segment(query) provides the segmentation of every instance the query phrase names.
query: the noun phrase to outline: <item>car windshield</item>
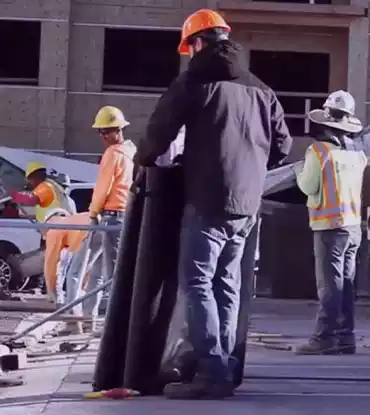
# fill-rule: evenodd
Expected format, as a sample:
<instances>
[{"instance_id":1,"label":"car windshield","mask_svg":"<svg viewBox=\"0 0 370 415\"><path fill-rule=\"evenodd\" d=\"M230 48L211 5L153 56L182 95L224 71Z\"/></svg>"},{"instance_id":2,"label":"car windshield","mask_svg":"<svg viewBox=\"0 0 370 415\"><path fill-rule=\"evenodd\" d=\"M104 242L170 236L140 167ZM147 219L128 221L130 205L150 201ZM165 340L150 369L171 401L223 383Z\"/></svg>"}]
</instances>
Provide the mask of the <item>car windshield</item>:
<instances>
[{"instance_id":1,"label":"car windshield","mask_svg":"<svg viewBox=\"0 0 370 415\"><path fill-rule=\"evenodd\" d=\"M0 179L3 185L7 191L15 191L20 190L26 186L25 172L21 169L16 166L0 156Z\"/></svg>"}]
</instances>

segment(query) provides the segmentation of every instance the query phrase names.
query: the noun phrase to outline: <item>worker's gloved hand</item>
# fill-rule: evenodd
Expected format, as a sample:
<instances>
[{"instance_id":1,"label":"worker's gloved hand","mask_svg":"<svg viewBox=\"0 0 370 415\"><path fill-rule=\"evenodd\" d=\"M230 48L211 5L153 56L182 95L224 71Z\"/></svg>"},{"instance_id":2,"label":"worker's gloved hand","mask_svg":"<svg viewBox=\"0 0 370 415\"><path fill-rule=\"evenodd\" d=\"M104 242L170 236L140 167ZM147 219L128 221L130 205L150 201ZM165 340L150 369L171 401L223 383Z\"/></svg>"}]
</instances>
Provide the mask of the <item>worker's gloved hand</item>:
<instances>
[{"instance_id":1,"label":"worker's gloved hand","mask_svg":"<svg viewBox=\"0 0 370 415\"><path fill-rule=\"evenodd\" d=\"M178 154L173 160L173 164L176 165L182 165L183 163L184 158L183 154Z\"/></svg>"},{"instance_id":2,"label":"worker's gloved hand","mask_svg":"<svg viewBox=\"0 0 370 415\"><path fill-rule=\"evenodd\" d=\"M132 184L130 188L130 191L133 193L138 193L140 190L140 188L145 186L145 173L146 171L144 167L140 166L139 167L135 173L134 179Z\"/></svg>"},{"instance_id":3,"label":"worker's gloved hand","mask_svg":"<svg viewBox=\"0 0 370 415\"><path fill-rule=\"evenodd\" d=\"M93 225L99 225L99 221L98 217L90 217L90 224Z\"/></svg>"},{"instance_id":4,"label":"worker's gloved hand","mask_svg":"<svg viewBox=\"0 0 370 415\"><path fill-rule=\"evenodd\" d=\"M141 151L137 151L134 156L133 159L134 164L137 165L145 167L152 167L156 166L155 161L156 160L153 160L151 156L144 156L139 152Z\"/></svg>"}]
</instances>

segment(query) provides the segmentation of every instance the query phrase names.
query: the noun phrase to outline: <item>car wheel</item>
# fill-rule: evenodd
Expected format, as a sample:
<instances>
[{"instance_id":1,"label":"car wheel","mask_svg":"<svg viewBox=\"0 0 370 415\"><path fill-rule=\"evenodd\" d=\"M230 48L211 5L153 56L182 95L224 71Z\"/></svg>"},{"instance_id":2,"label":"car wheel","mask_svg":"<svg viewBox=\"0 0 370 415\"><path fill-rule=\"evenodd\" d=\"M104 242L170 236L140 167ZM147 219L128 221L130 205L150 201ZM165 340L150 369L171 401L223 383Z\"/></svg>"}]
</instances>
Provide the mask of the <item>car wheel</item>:
<instances>
[{"instance_id":1,"label":"car wheel","mask_svg":"<svg viewBox=\"0 0 370 415\"><path fill-rule=\"evenodd\" d=\"M9 290L17 290L22 282L22 275L19 269L18 262L14 255L11 254L6 256L4 255L0 255L0 290L8 291Z\"/></svg>"}]
</instances>

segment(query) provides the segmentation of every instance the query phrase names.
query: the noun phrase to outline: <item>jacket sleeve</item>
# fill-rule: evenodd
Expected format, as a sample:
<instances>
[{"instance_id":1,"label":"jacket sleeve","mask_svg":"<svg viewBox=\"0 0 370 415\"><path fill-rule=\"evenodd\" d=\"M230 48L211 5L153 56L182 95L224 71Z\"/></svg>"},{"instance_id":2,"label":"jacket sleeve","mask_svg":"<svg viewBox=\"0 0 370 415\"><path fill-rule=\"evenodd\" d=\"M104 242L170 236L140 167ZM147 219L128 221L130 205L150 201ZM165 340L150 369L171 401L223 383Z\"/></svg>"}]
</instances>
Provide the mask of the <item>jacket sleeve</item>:
<instances>
[{"instance_id":1,"label":"jacket sleeve","mask_svg":"<svg viewBox=\"0 0 370 415\"><path fill-rule=\"evenodd\" d=\"M142 166L146 166L154 164L158 157L166 152L171 144L176 138L181 127L186 123L186 119L190 108L191 95L186 76L186 72L177 78L170 86L168 90L161 96L153 113L150 118L147 128L145 137L140 140L135 158L135 162Z\"/></svg>"},{"instance_id":2,"label":"jacket sleeve","mask_svg":"<svg viewBox=\"0 0 370 415\"><path fill-rule=\"evenodd\" d=\"M268 168L271 168L279 166L289 154L292 146L293 140L290 134L286 123L284 117L284 111L279 101L274 93L272 93L271 106L270 110L271 118L271 148L269 160L268 164Z\"/></svg>"},{"instance_id":3,"label":"jacket sleeve","mask_svg":"<svg viewBox=\"0 0 370 415\"><path fill-rule=\"evenodd\" d=\"M320 190L320 183L321 173L320 164L318 159L316 155L310 146L306 152L304 165L302 171L297 174L297 182L298 186L302 192L308 196L316 195Z\"/></svg>"}]
</instances>

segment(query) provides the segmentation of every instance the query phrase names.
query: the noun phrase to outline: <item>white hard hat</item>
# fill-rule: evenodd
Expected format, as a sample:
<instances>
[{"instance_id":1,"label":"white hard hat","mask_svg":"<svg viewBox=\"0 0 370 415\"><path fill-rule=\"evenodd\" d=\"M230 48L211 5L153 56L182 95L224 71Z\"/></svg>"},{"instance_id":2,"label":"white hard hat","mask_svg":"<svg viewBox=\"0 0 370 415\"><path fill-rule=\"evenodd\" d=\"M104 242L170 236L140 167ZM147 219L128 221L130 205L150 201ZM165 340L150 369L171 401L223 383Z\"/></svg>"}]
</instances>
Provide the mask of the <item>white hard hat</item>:
<instances>
[{"instance_id":1,"label":"white hard hat","mask_svg":"<svg viewBox=\"0 0 370 415\"><path fill-rule=\"evenodd\" d=\"M46 222L56 215L63 216L71 216L71 214L66 210L62 208L54 208L47 212L47 213L44 218L44 222Z\"/></svg>"},{"instance_id":2,"label":"white hard hat","mask_svg":"<svg viewBox=\"0 0 370 415\"><path fill-rule=\"evenodd\" d=\"M349 115L354 116L355 112L355 101L353 97L349 92L343 90L339 90L330 94L326 100L323 106L324 110L326 108L335 110L339 110Z\"/></svg>"}]
</instances>

